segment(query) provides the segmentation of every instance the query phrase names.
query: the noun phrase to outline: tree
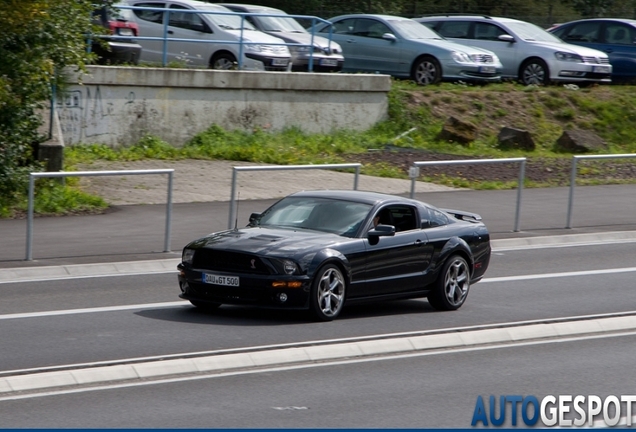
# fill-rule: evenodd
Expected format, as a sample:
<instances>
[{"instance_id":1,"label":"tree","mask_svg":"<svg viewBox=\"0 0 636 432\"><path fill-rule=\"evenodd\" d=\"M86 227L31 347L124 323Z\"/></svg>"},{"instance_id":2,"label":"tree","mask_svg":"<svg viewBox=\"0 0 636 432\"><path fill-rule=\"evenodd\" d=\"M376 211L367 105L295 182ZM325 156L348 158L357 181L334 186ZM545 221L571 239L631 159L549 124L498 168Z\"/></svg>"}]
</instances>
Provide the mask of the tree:
<instances>
[{"instance_id":1,"label":"tree","mask_svg":"<svg viewBox=\"0 0 636 432\"><path fill-rule=\"evenodd\" d=\"M37 131L43 120L37 115L39 109L45 107L51 98L52 85L63 86L64 78L60 72L70 65L82 70L95 56L87 52L87 35L101 31L98 27L91 24L91 14L95 7L91 0L3 0L0 4L0 98L0 210L15 202L25 191L28 180L27 172L35 169L33 146L42 140ZM105 5L110 6L110 0Z\"/></svg>"}]
</instances>

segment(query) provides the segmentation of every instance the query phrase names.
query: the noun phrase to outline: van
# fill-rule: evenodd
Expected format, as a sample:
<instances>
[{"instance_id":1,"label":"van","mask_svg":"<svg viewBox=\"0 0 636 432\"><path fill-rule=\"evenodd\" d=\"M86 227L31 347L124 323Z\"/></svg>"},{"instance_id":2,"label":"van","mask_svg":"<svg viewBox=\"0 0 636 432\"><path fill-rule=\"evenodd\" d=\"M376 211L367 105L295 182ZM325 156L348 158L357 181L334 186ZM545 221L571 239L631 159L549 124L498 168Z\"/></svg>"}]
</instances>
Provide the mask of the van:
<instances>
[{"instance_id":1,"label":"van","mask_svg":"<svg viewBox=\"0 0 636 432\"><path fill-rule=\"evenodd\" d=\"M143 47L141 61L165 65L170 62L181 62L187 67L205 67L213 69L234 69L268 71L288 71L291 65L291 56L288 48L283 40L259 31L237 14L222 6L194 0L125 0L124 4L131 7L135 21L142 36L138 41Z\"/></svg>"}]
</instances>

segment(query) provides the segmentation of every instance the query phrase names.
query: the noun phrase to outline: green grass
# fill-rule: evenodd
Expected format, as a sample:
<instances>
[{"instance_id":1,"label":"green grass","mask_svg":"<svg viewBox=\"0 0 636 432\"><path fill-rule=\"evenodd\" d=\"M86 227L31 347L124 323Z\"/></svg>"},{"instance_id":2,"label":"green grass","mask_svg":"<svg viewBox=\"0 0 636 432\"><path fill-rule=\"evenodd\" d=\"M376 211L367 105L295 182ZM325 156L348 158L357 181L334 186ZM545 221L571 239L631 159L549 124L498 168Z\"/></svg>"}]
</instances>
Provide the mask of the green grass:
<instances>
[{"instance_id":1,"label":"green grass","mask_svg":"<svg viewBox=\"0 0 636 432\"><path fill-rule=\"evenodd\" d=\"M395 81L388 96L388 119L365 132L341 130L329 135L305 133L294 128L278 132L259 130L249 131L228 131L214 125L194 137L183 147L177 148L153 136L147 136L134 145L115 149L104 145L90 144L65 148L65 170L75 170L78 165L101 160L112 161L132 161L146 159L176 160L181 159L221 159L273 164L341 163L354 155L390 145L434 152L484 158L531 157L571 159L571 155L553 151L554 143L564 130L575 128L592 130L609 144L608 153L636 153L636 86L594 86L575 90L557 86L550 87L522 86L512 83L491 84L486 86L475 86L444 83L437 86L421 87L407 81ZM38 185L36 197L36 212L46 214L85 211L106 207L104 201L81 192L72 180L62 186L57 181ZM448 113L479 125L479 138L468 146L440 141L436 138ZM497 133L503 124L530 130L538 147L531 153L515 150L502 150L497 147ZM503 189L516 187L516 182L472 182L466 179L446 177L420 179L458 187L485 189ZM409 178L404 170L385 164L372 164L363 166L362 174L398 178ZM0 202L0 216L5 217L25 209L26 198L22 197L15 206ZM526 187L548 186L529 182ZM582 175L581 181L597 182Z\"/></svg>"}]
</instances>

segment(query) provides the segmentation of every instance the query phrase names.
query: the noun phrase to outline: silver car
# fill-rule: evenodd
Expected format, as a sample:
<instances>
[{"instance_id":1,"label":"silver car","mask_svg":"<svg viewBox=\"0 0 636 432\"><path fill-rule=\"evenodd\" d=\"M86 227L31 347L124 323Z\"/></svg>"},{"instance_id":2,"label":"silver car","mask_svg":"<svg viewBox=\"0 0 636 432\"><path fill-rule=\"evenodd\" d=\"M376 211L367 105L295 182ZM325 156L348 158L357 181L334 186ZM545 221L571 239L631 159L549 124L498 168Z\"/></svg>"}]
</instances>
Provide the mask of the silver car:
<instances>
[{"instance_id":1,"label":"silver car","mask_svg":"<svg viewBox=\"0 0 636 432\"><path fill-rule=\"evenodd\" d=\"M485 49L465 46L445 39L429 29L410 19L396 16L368 14L350 14L329 19L333 26L323 23L317 26L317 31L324 34L333 32L332 38L343 47L345 60L343 71L350 72L361 72L386 74L401 78L410 78L422 85L438 83L443 80L455 80L489 82L500 80L502 64L494 53Z\"/></svg>"},{"instance_id":2,"label":"silver car","mask_svg":"<svg viewBox=\"0 0 636 432\"><path fill-rule=\"evenodd\" d=\"M446 38L466 45L477 46L495 52L503 64L502 78L519 80L523 84L547 85L553 82L586 83L611 81L612 68L607 54L594 49L568 44L534 24L514 19L482 16L433 16L414 19Z\"/></svg>"},{"instance_id":3,"label":"silver car","mask_svg":"<svg viewBox=\"0 0 636 432\"><path fill-rule=\"evenodd\" d=\"M235 69L238 65L247 70L288 71L291 65L291 55L284 41L259 31L235 13L222 6L194 0L125 0L123 4L134 7L133 15L140 32L139 42L143 48L140 60L148 62L180 61L189 66L203 66L215 69ZM169 13L165 13L162 9L169 9ZM164 36L167 38L164 45Z\"/></svg>"},{"instance_id":4,"label":"silver car","mask_svg":"<svg viewBox=\"0 0 636 432\"><path fill-rule=\"evenodd\" d=\"M341 46L337 43L321 36L311 34L292 17L281 10L269 7L244 4L219 3L232 11L250 14L245 16L246 20L259 30L281 39L288 43L297 45L288 45L292 58L292 71L305 71L309 69L310 59L313 60L311 71L320 72L336 72L342 69L344 62Z\"/></svg>"}]
</instances>

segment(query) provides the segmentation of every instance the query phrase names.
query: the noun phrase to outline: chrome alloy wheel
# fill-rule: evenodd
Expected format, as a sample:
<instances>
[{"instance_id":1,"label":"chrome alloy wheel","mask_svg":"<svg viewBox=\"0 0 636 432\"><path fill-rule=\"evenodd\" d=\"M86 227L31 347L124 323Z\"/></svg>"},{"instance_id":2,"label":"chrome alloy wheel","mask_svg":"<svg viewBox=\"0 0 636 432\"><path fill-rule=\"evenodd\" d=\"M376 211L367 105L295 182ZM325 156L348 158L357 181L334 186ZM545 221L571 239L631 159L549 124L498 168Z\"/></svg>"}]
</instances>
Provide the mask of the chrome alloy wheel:
<instances>
[{"instance_id":1,"label":"chrome alloy wheel","mask_svg":"<svg viewBox=\"0 0 636 432\"><path fill-rule=\"evenodd\" d=\"M328 320L335 318L339 313L342 308L344 301L346 284L343 276L340 270L335 265L328 265L322 269L322 272L317 281L315 293L317 304L317 309L321 319Z\"/></svg>"},{"instance_id":2,"label":"chrome alloy wheel","mask_svg":"<svg viewBox=\"0 0 636 432\"><path fill-rule=\"evenodd\" d=\"M460 307L464 302L469 290L470 280L469 270L466 261L456 256L447 268L444 281L444 294L449 304L454 307Z\"/></svg>"}]
</instances>

